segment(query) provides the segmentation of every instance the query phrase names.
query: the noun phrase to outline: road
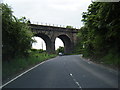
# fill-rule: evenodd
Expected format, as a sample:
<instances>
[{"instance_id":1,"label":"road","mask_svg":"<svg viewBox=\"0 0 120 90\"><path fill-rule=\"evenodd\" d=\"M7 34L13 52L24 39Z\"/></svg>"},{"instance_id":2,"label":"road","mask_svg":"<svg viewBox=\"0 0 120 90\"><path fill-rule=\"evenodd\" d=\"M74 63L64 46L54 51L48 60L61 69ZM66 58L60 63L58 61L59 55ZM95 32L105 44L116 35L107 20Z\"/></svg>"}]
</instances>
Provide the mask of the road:
<instances>
[{"instance_id":1,"label":"road","mask_svg":"<svg viewBox=\"0 0 120 90\"><path fill-rule=\"evenodd\" d=\"M117 71L114 70L92 62L81 58L80 55L70 55L66 56L58 56L55 58L49 60L41 64L35 68L24 74L10 83L3 87L6 88L118 88L118 75Z\"/></svg>"}]
</instances>

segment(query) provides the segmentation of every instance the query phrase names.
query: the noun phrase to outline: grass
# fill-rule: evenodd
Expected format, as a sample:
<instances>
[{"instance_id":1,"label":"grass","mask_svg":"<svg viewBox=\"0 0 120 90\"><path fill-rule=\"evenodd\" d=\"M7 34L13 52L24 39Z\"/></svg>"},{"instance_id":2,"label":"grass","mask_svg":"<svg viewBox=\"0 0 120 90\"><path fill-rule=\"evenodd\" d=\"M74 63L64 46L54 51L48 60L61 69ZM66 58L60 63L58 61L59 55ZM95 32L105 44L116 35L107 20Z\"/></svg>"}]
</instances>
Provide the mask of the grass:
<instances>
[{"instance_id":1,"label":"grass","mask_svg":"<svg viewBox=\"0 0 120 90\"><path fill-rule=\"evenodd\" d=\"M97 51L96 53L95 51L93 55L90 51L82 50L82 48L80 52L79 50L79 53L83 54L83 56L84 58L92 60L92 61L106 66L116 69L120 68L120 56L119 52L116 52L118 51L113 49L115 48L111 49L106 53L104 51L102 52ZM78 53L78 52L74 52L75 54Z\"/></svg>"},{"instance_id":2,"label":"grass","mask_svg":"<svg viewBox=\"0 0 120 90\"><path fill-rule=\"evenodd\" d=\"M11 62L4 61L2 65L3 69L2 73L3 71L3 73L2 77L3 81L8 79L8 78L12 77L21 72L24 71L29 68L41 62L54 57L57 55L53 54L49 55L50 54L45 53L31 52L29 56L30 57L24 58L20 57L22 58L18 57L20 58L16 57L14 60L9 61Z\"/></svg>"},{"instance_id":3,"label":"grass","mask_svg":"<svg viewBox=\"0 0 120 90\"><path fill-rule=\"evenodd\" d=\"M95 62L101 64L102 64L109 67L116 69L120 68L120 56L117 54L109 53L103 56L104 55L99 56L101 55L96 55L90 56L90 55L85 53L84 55L83 53L83 57L89 59L90 59Z\"/></svg>"},{"instance_id":4,"label":"grass","mask_svg":"<svg viewBox=\"0 0 120 90\"><path fill-rule=\"evenodd\" d=\"M117 67L120 65L120 59L119 61L120 57L120 56L111 54L110 52L108 55L104 56L101 60L103 63L109 65Z\"/></svg>"}]
</instances>

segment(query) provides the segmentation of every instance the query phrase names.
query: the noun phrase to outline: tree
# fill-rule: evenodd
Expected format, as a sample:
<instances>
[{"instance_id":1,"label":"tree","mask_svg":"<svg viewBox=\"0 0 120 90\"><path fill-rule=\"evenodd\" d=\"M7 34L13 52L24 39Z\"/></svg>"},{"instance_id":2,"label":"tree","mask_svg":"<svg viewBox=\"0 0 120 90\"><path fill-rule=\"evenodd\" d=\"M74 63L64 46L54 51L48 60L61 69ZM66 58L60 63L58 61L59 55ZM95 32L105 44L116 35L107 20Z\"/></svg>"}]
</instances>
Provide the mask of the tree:
<instances>
[{"instance_id":1,"label":"tree","mask_svg":"<svg viewBox=\"0 0 120 90\"><path fill-rule=\"evenodd\" d=\"M32 38L33 35L27 24L28 20L27 21L25 17L24 17L20 19L17 19L12 13L14 12L10 9L12 8L10 7L6 4L2 4L4 3L0 4L0 7L2 7L2 39L3 49L2 47L3 60L6 60L14 58L16 56L22 56L26 54L29 49L31 49L31 45L33 41Z\"/></svg>"},{"instance_id":2,"label":"tree","mask_svg":"<svg viewBox=\"0 0 120 90\"><path fill-rule=\"evenodd\" d=\"M83 50L82 54L83 53L86 56L91 57L102 58L110 54L112 54L112 58L113 56L114 58L120 56L120 51L119 53L120 47L120 29L120 11L120 1L119 3L107 2L108 3L101 2L103 3L97 2L93 2L93 3L89 5L88 10L87 12L83 12L83 17L82 21L84 22L84 25L80 30L78 34L78 38L80 38L81 45L80 46ZM84 43L84 49L82 46Z\"/></svg>"},{"instance_id":3,"label":"tree","mask_svg":"<svg viewBox=\"0 0 120 90\"><path fill-rule=\"evenodd\" d=\"M61 52L64 53L64 47L59 46L58 50L57 48L57 53Z\"/></svg>"},{"instance_id":4,"label":"tree","mask_svg":"<svg viewBox=\"0 0 120 90\"><path fill-rule=\"evenodd\" d=\"M66 26L66 28L71 28L72 30L73 26Z\"/></svg>"}]
</instances>

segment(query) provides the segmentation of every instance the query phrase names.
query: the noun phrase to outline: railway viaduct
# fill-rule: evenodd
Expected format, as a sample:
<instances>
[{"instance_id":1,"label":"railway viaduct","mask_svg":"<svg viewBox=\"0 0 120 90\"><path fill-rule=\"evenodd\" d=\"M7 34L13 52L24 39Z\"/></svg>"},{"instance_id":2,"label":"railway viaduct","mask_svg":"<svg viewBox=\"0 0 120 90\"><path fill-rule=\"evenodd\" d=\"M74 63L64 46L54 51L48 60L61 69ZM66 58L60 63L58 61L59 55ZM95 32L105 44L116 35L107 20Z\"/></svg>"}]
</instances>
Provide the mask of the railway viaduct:
<instances>
[{"instance_id":1,"label":"railway viaduct","mask_svg":"<svg viewBox=\"0 0 120 90\"><path fill-rule=\"evenodd\" d=\"M34 34L34 36L40 37L45 41L46 45L46 51L49 53L55 53L55 39L58 37L59 38L63 41L64 45L64 52L65 54L69 54L73 52L74 48L75 44L76 46L76 41L77 39L76 34L78 33L78 29L68 28L59 27L51 26L39 25L35 24L31 24L29 25L31 29Z\"/></svg>"}]
</instances>

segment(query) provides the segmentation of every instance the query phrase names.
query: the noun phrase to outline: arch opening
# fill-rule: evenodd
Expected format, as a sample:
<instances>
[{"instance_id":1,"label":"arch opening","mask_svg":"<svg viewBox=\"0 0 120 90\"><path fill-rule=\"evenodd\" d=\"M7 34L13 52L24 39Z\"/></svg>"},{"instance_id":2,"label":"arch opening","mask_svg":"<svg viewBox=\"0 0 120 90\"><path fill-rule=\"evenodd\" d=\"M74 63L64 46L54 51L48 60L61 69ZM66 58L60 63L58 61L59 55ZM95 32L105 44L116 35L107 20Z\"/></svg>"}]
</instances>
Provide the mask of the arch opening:
<instances>
[{"instance_id":1,"label":"arch opening","mask_svg":"<svg viewBox=\"0 0 120 90\"><path fill-rule=\"evenodd\" d=\"M64 45L63 41L59 38L57 37L55 40L55 49L57 54L60 52L64 53Z\"/></svg>"},{"instance_id":2,"label":"arch opening","mask_svg":"<svg viewBox=\"0 0 120 90\"><path fill-rule=\"evenodd\" d=\"M44 50L45 50L47 51L45 52L51 53L55 53L55 49L58 49L59 47L60 46L64 48L64 52L62 53L67 54L71 54L72 52L73 45L71 40L68 36L63 34L64 35L60 35L55 38L56 39L52 38L53 39L49 38L50 37L46 35L41 33L37 33L39 34L36 34L33 36L38 37L43 39L42 42L43 44L41 44L41 48ZM46 45L46 49L45 48ZM43 42L44 40L44 43Z\"/></svg>"},{"instance_id":3,"label":"arch opening","mask_svg":"<svg viewBox=\"0 0 120 90\"><path fill-rule=\"evenodd\" d=\"M60 35L56 38L60 38L62 41L64 45L64 52L65 54L69 54L72 53L72 43L70 39L67 35Z\"/></svg>"},{"instance_id":4,"label":"arch opening","mask_svg":"<svg viewBox=\"0 0 120 90\"><path fill-rule=\"evenodd\" d=\"M40 33L33 35L36 37L42 38L45 44L43 44L44 46L42 47L46 47L46 52L50 53L54 52L54 45L51 40L47 35Z\"/></svg>"},{"instance_id":5,"label":"arch opening","mask_svg":"<svg viewBox=\"0 0 120 90\"><path fill-rule=\"evenodd\" d=\"M36 42L32 44L32 48L35 49L39 49L46 50L46 44L44 40L40 37L38 37L35 36L31 38L34 39Z\"/></svg>"}]
</instances>

